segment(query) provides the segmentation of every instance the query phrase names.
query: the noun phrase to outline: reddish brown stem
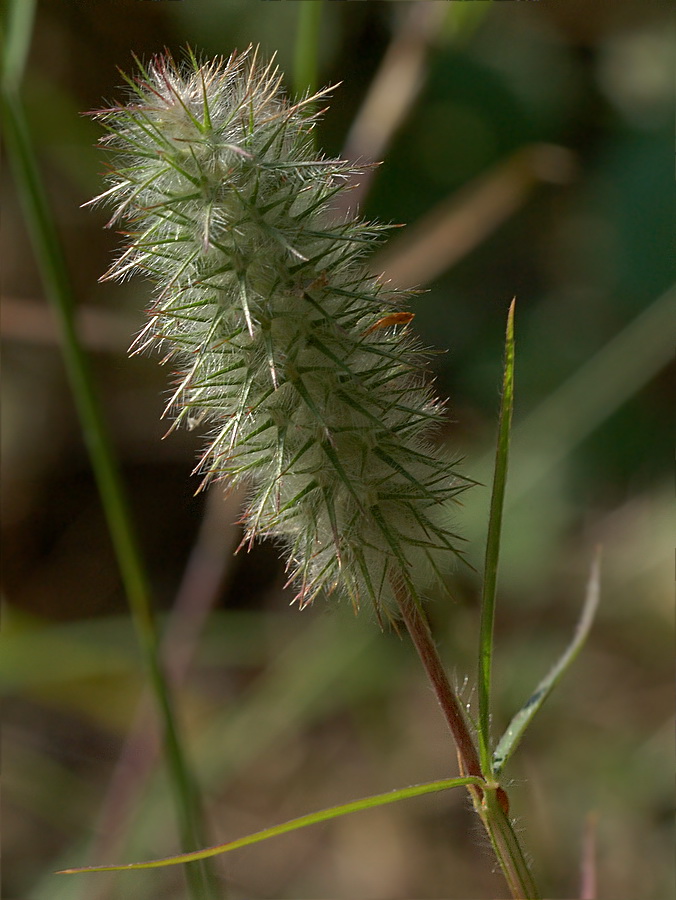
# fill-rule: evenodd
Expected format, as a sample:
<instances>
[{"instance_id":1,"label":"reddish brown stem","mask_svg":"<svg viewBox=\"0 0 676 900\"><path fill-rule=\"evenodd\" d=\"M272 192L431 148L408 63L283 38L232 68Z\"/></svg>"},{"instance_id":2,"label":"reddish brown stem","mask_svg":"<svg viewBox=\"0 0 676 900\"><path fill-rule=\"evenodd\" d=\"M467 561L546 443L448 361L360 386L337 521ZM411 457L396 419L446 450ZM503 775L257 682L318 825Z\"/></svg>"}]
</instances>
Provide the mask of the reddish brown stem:
<instances>
[{"instance_id":1,"label":"reddish brown stem","mask_svg":"<svg viewBox=\"0 0 676 900\"><path fill-rule=\"evenodd\" d=\"M432 637L429 625L421 610L402 585L392 584L402 617L422 663L426 671L457 747L462 774L482 777L477 750L468 728L461 706L454 691L451 686Z\"/></svg>"},{"instance_id":2,"label":"reddish brown stem","mask_svg":"<svg viewBox=\"0 0 676 900\"><path fill-rule=\"evenodd\" d=\"M493 779L482 774L476 746L470 732L460 703L449 681L433 640L430 628L422 610L398 579L392 578L391 583L401 615L434 690L456 745L461 774L477 776L485 783L481 786L469 785L468 789L477 812L481 818L513 897L519 900L533 899L540 896L534 883L517 837L509 821L509 806L507 794Z\"/></svg>"}]
</instances>

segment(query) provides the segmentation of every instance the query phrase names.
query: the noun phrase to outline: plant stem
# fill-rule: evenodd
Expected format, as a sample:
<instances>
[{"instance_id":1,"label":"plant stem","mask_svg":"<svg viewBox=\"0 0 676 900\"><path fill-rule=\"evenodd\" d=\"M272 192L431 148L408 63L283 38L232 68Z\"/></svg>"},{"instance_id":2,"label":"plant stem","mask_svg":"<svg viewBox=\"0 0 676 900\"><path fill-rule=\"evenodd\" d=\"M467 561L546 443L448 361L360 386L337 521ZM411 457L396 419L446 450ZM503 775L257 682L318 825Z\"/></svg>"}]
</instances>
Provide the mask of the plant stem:
<instances>
[{"instance_id":1,"label":"plant stem","mask_svg":"<svg viewBox=\"0 0 676 900\"><path fill-rule=\"evenodd\" d=\"M462 774L482 777L478 754L459 701L451 686L432 637L429 625L417 603L399 583L393 583L393 587L404 622L428 677L433 687L440 706L456 744Z\"/></svg>"},{"instance_id":2,"label":"plant stem","mask_svg":"<svg viewBox=\"0 0 676 900\"><path fill-rule=\"evenodd\" d=\"M507 793L487 772L482 772L478 753L459 700L450 683L432 636L429 625L419 606L399 582L393 581L393 587L402 618L433 688L456 745L461 774L476 776L482 779L484 786L468 785L468 790L486 831L513 898L517 900L537 900L539 895L518 839L509 821Z\"/></svg>"},{"instance_id":3,"label":"plant stem","mask_svg":"<svg viewBox=\"0 0 676 900\"><path fill-rule=\"evenodd\" d=\"M513 828L500 795L500 787L496 790L487 788L484 792L482 802L477 809L514 900L538 900L540 895L519 840Z\"/></svg>"},{"instance_id":4,"label":"plant stem","mask_svg":"<svg viewBox=\"0 0 676 900\"><path fill-rule=\"evenodd\" d=\"M3 45L4 58L2 75L4 84L14 89L21 81L31 42L35 14L36 0L12 0L7 7L5 23L6 32L4 36Z\"/></svg>"},{"instance_id":5,"label":"plant stem","mask_svg":"<svg viewBox=\"0 0 676 900\"><path fill-rule=\"evenodd\" d=\"M105 425L87 358L76 333L72 290L61 246L41 180L20 98L14 86L3 83L2 112L8 152L46 292L57 313L61 334L64 359L82 429L139 641L156 698L163 727L165 755L170 781L174 791L181 842L186 849L196 849L206 844L201 825L201 813L197 789L187 763L176 723L170 691L160 660L159 641L147 578L134 532L124 490ZM201 862L186 867L186 877L193 900L220 897L215 872Z\"/></svg>"},{"instance_id":6,"label":"plant stem","mask_svg":"<svg viewBox=\"0 0 676 900\"><path fill-rule=\"evenodd\" d=\"M319 43L318 36L322 12L322 2L306 2L299 4L299 15L294 57L294 91L299 97L306 93L311 94L316 91L318 80L318 51Z\"/></svg>"}]
</instances>

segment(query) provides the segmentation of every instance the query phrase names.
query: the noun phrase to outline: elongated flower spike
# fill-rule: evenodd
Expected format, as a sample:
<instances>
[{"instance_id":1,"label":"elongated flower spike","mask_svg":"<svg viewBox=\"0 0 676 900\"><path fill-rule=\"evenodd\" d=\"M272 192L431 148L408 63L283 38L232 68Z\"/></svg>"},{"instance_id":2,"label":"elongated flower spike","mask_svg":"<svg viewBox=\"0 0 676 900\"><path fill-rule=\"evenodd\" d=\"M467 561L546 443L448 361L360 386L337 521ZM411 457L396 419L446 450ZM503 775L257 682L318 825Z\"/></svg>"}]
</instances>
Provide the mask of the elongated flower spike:
<instances>
[{"instance_id":1,"label":"elongated flower spike","mask_svg":"<svg viewBox=\"0 0 676 900\"><path fill-rule=\"evenodd\" d=\"M191 55L182 68L167 54L156 57L128 83L133 94L128 103L95 113L109 132L101 141L114 152L117 167L109 174L110 188L95 199L113 206L112 224L126 220L128 244L104 278L123 279L135 272L145 273L156 285L147 325L132 345L135 352L156 344L175 367L175 386L168 407L178 423L209 425L210 433L198 467L206 484L213 480L247 481L251 491L244 518L246 543L269 535L283 544L301 608L323 591L348 596L356 607L368 598L379 614L391 614L397 585L404 585L419 604L419 589L456 549L457 538L446 528L447 505L466 485L430 441L443 410L426 383L425 355L407 329L413 315L403 310L405 298L368 274L364 259L384 229L351 216L336 222L331 205L355 169L347 162L315 156L310 138L317 95L293 103L281 92L281 75L272 62L261 66L253 49L202 64Z\"/></svg>"}]
</instances>

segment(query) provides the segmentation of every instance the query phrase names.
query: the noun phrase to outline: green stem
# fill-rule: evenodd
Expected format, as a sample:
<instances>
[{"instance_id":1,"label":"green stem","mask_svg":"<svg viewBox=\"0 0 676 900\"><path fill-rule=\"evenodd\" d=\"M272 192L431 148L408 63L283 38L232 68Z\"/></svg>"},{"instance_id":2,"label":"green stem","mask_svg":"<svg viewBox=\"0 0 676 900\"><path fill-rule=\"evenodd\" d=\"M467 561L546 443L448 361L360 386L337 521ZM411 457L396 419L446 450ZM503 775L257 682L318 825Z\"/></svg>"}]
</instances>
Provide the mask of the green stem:
<instances>
[{"instance_id":1,"label":"green stem","mask_svg":"<svg viewBox=\"0 0 676 900\"><path fill-rule=\"evenodd\" d=\"M307 0L298 4L299 10L298 28L295 47L294 62L294 92L299 96L307 92L311 94L317 90L318 80L318 53L319 41L318 37L323 4L322 0Z\"/></svg>"},{"instance_id":2,"label":"green stem","mask_svg":"<svg viewBox=\"0 0 676 900\"><path fill-rule=\"evenodd\" d=\"M487 787L484 791L482 801L477 809L514 900L539 900L540 895L519 840L504 808L504 801L499 792L501 788L494 789Z\"/></svg>"},{"instance_id":3,"label":"green stem","mask_svg":"<svg viewBox=\"0 0 676 900\"><path fill-rule=\"evenodd\" d=\"M197 849L206 843L201 827L201 814L197 790L189 771L179 736L167 681L161 665L158 634L152 607L149 587L134 534L125 494L94 387L87 357L81 346L76 332L72 294L66 263L41 180L21 102L14 82L3 81L2 112L8 155L17 184L32 242L47 294L57 313L66 368L134 623L160 711L166 760L175 797L181 842L186 849ZM201 863L186 867L186 877L194 900L219 897L216 874Z\"/></svg>"},{"instance_id":4,"label":"green stem","mask_svg":"<svg viewBox=\"0 0 676 900\"><path fill-rule=\"evenodd\" d=\"M2 77L5 84L13 89L17 87L21 81L29 51L32 36L35 14L36 0L10 0L7 7L5 23L6 31L3 35L3 52L4 52Z\"/></svg>"},{"instance_id":5,"label":"green stem","mask_svg":"<svg viewBox=\"0 0 676 900\"><path fill-rule=\"evenodd\" d=\"M400 585L393 581L393 587L401 615L434 690L456 744L461 774L481 778L481 787L474 782L467 785L473 804L483 823L514 900L537 900L539 895L518 839L508 818L508 797L503 788L493 779L488 771L482 772L479 756L457 696L452 688L432 636L429 625L418 605Z\"/></svg>"}]
</instances>

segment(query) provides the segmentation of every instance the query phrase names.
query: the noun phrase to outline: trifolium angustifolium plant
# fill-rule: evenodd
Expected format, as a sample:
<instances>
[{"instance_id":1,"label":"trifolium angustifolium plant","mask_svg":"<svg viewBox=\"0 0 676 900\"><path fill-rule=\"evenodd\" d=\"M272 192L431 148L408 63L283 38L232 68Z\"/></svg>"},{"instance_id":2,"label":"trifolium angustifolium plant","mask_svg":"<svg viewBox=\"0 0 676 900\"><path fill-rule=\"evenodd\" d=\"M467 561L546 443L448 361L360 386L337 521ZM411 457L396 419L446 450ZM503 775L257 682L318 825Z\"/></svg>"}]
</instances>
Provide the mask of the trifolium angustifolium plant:
<instances>
[{"instance_id":1,"label":"trifolium angustifolium plant","mask_svg":"<svg viewBox=\"0 0 676 900\"><path fill-rule=\"evenodd\" d=\"M383 229L350 214L337 219L334 201L356 169L346 162L317 155L311 141L318 95L293 102L281 90L281 73L250 50L227 58L201 63L190 53L182 66L166 54L155 58L130 80L129 102L94 113L108 131L102 142L113 154L108 190L95 199L114 206L110 224L125 223L128 244L104 277L122 279L134 273L146 274L155 285L147 324L133 345L135 352L156 345L174 371L175 385L167 408L178 422L209 431L198 467L204 481L246 482L250 491L244 518L246 542L269 536L282 543L300 607L322 592L347 595L355 606L370 600L378 614L391 612L397 591L404 588L419 604L420 589L457 549L457 539L448 529L448 505L466 485L431 439L442 418L442 406L430 390L426 354L409 332L405 295L368 273L367 260Z\"/></svg>"}]
</instances>

